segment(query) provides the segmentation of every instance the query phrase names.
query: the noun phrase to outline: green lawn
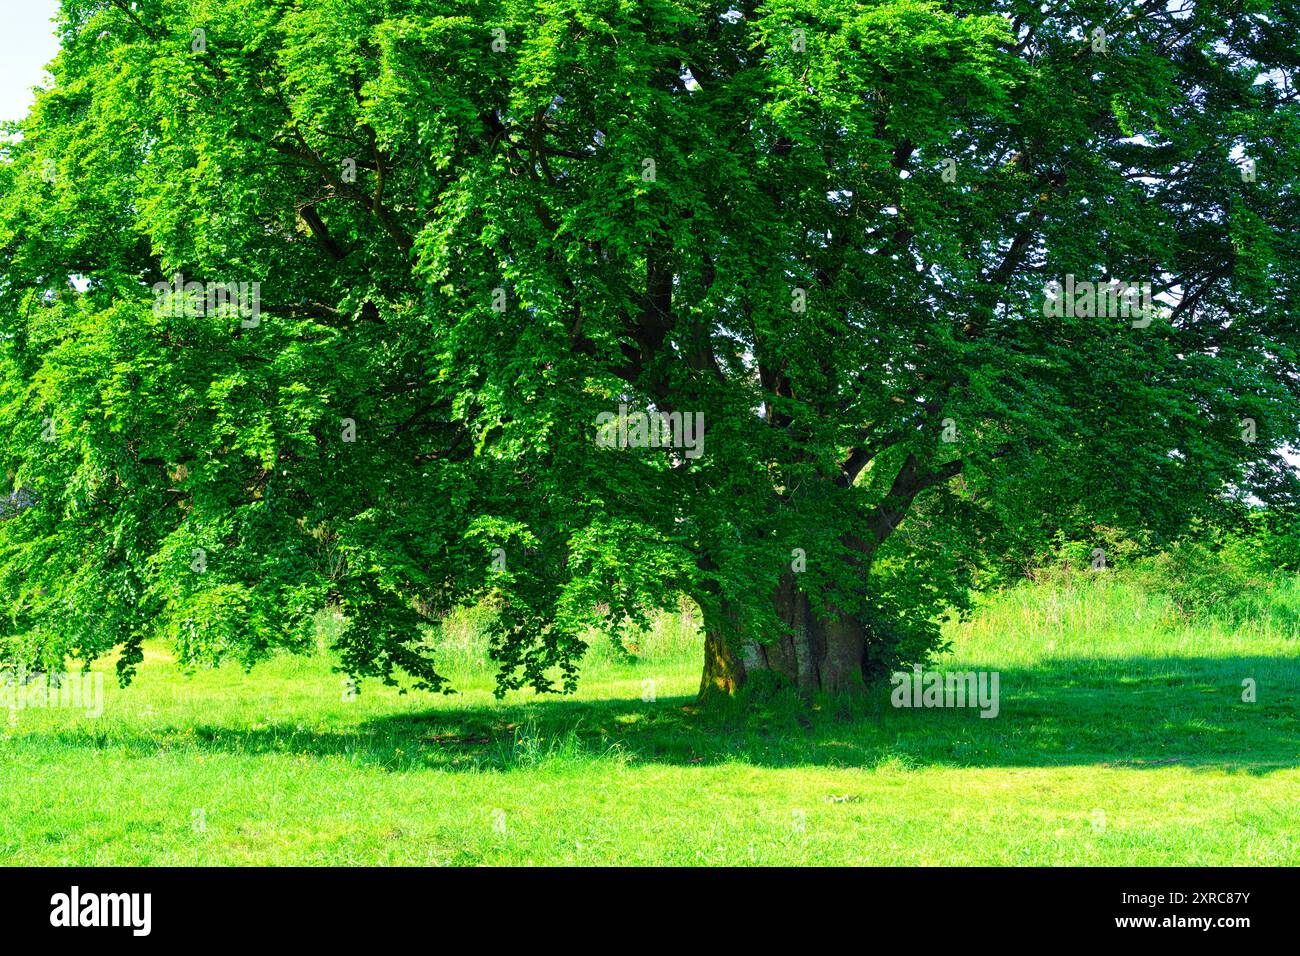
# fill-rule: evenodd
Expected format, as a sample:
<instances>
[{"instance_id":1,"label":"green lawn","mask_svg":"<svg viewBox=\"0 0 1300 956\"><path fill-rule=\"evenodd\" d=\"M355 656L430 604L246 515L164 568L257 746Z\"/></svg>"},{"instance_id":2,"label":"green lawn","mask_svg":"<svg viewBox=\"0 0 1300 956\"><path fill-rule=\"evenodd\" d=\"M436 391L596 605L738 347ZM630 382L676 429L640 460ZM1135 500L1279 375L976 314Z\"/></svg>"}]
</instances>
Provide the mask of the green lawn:
<instances>
[{"instance_id":1,"label":"green lawn","mask_svg":"<svg viewBox=\"0 0 1300 956\"><path fill-rule=\"evenodd\" d=\"M494 701L471 616L449 629L442 653L460 675L462 694L435 698L368 685L348 701L328 656L277 659L247 674L234 667L184 677L161 646L150 647L136 684L124 691L106 680L104 715L94 719L68 709L18 710L0 738L0 861L16 864L1166 864L1300 864L1300 587L1291 588L1270 614L1235 627L1178 624L1164 602L1110 581L1071 587L1025 587L995 599L966 623L949 626L954 649L935 666L1000 672L1000 716L982 720L974 710L894 710L884 686L864 700L831 702L807 712L780 699L747 718L690 707L698 677L698 643L690 619L664 616L629 658L603 643L593 649L578 697L542 699L518 692ZM1258 702L1242 702L1243 678L1257 682ZM650 679L657 699L642 701Z\"/></svg>"}]
</instances>

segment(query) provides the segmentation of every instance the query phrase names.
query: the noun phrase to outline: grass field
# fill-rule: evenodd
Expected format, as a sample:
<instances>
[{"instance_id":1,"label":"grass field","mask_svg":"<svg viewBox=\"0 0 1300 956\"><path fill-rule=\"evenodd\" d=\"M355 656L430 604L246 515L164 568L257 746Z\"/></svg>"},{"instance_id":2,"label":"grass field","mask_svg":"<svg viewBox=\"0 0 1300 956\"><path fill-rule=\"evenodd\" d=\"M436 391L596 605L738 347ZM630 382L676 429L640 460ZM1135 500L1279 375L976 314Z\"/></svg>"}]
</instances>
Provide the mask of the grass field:
<instances>
[{"instance_id":1,"label":"grass field","mask_svg":"<svg viewBox=\"0 0 1300 956\"><path fill-rule=\"evenodd\" d=\"M160 864L1009 864L1299 864L1300 852L1300 586L1291 586L1266 615L1234 625L1179 623L1165 601L1115 581L1025 586L991 600L968 622L948 625L953 648L934 666L1000 672L1000 715L982 720L974 710L894 710L885 686L861 700L830 701L809 712L779 698L754 714L698 711L691 705L699 674L700 643L690 614L662 616L629 656L597 641L576 698L541 699L520 692L496 702L472 614L450 626L441 649L463 692L454 696L404 695L369 683L350 701L326 651L312 658L279 658L247 674L234 667L181 675L162 646L150 646L136 683L126 691L105 680L104 714L96 719L68 708L14 710L0 740L0 863L53 865ZM1258 701L1241 700L1245 678L1256 681Z\"/></svg>"}]
</instances>

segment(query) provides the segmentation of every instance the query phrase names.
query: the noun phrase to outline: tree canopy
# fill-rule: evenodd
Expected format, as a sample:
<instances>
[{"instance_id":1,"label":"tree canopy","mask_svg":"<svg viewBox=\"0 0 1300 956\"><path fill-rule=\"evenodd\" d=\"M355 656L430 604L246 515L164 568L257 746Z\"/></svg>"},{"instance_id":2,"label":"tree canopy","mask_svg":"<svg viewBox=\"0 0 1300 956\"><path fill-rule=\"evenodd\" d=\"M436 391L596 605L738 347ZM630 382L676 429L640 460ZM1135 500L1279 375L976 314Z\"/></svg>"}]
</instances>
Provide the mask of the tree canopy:
<instances>
[{"instance_id":1,"label":"tree canopy","mask_svg":"<svg viewBox=\"0 0 1300 956\"><path fill-rule=\"evenodd\" d=\"M127 679L148 636L168 637L188 665L311 647L313 614L329 606L343 612L342 663L352 673L444 689L421 629L462 603L493 600L501 688L571 689L587 627L616 627L689 594L706 616L704 693L730 693L764 670L809 690L847 690L882 667L922 658L937 640L936 613L964 601L973 568L1055 532L1103 525L1172 538L1197 519L1296 501L1296 479L1280 451L1300 433L1298 6L1291 0L970 0L772 0L762 3L691 0L64 0L54 81L0 151L0 457L15 506L0 524L0 584L9 608L0 632L7 653L35 660L90 659L118 648ZM1120 282L1148 288L1151 308L1118 312L1103 291ZM663 414L679 430L658 447L644 433Z\"/></svg>"}]
</instances>

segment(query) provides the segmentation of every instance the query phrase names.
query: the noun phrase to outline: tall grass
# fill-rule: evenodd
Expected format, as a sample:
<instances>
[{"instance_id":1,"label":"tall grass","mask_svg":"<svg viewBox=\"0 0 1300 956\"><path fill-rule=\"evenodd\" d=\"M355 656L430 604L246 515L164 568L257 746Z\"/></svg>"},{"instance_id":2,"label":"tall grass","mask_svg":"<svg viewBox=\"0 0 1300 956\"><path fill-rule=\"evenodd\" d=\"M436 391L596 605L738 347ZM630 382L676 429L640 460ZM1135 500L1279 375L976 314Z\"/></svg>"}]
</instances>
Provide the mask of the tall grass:
<instances>
[{"instance_id":1,"label":"tall grass","mask_svg":"<svg viewBox=\"0 0 1300 956\"><path fill-rule=\"evenodd\" d=\"M1170 595L1141 583L1142 575L1104 570L1097 572L1060 572L983 596L967 621L948 623L947 637L958 638L952 660L971 661L979 657L1022 666L1048 658L1100 659L1140 655L1153 658L1239 651L1248 646L1254 651L1291 649L1300 654L1300 576L1279 576L1216 606L1189 613Z\"/></svg>"},{"instance_id":2,"label":"tall grass","mask_svg":"<svg viewBox=\"0 0 1300 956\"><path fill-rule=\"evenodd\" d=\"M1187 604L1185 583L1171 582L1169 569L1148 563L1123 570L1076 570L1067 566L1040 570L1033 579L981 595L966 619L949 618L944 627L946 643L957 648L936 658L947 663L974 662L977 657L1000 660L1004 665L1025 665L1047 658L1101 659L1138 654L1149 657L1228 652L1248 644L1255 649L1300 649L1300 575L1283 574L1245 579L1241 589L1218 600ZM616 633L593 630L582 636L588 647L582 663L583 681L600 683L614 678L626 684L630 676L685 675L699 666L703 645L699 607L684 597L677 609L651 611L646 627L628 627ZM495 612L487 605L457 609L425 633L439 670L457 686L489 687L497 670L491 658L489 628ZM324 611L317 619L318 650L325 655L343 626L342 618Z\"/></svg>"}]
</instances>

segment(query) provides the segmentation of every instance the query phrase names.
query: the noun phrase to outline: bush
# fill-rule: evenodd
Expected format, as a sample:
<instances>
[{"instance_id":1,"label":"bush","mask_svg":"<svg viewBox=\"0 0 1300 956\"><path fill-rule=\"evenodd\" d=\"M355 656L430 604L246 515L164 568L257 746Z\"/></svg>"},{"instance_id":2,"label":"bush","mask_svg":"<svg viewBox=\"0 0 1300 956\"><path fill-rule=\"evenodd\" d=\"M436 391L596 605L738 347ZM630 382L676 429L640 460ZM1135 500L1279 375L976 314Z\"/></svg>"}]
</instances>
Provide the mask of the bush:
<instances>
[{"instance_id":1,"label":"bush","mask_svg":"<svg viewBox=\"0 0 1300 956\"><path fill-rule=\"evenodd\" d=\"M1179 613L1186 618L1201 617L1216 612L1229 615L1252 588L1263 589L1269 587L1266 581L1253 579L1247 568L1223 551L1217 551L1205 543L1194 541L1179 541L1162 553L1142 562L1138 570L1140 582L1149 590L1167 595Z\"/></svg>"},{"instance_id":2,"label":"bush","mask_svg":"<svg viewBox=\"0 0 1300 956\"><path fill-rule=\"evenodd\" d=\"M1275 511L1257 511L1250 515L1244 528L1227 536L1222 548L1228 559L1255 572L1270 573L1277 571L1300 572L1300 516L1293 512Z\"/></svg>"}]
</instances>

